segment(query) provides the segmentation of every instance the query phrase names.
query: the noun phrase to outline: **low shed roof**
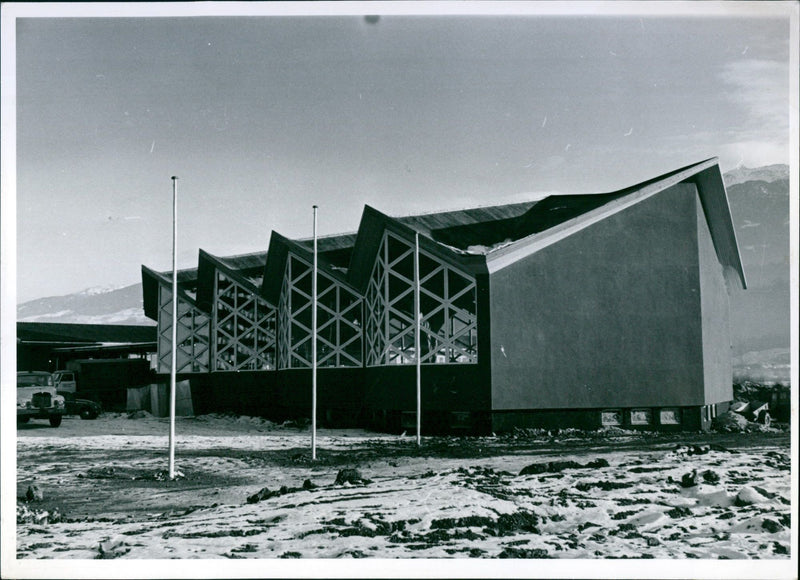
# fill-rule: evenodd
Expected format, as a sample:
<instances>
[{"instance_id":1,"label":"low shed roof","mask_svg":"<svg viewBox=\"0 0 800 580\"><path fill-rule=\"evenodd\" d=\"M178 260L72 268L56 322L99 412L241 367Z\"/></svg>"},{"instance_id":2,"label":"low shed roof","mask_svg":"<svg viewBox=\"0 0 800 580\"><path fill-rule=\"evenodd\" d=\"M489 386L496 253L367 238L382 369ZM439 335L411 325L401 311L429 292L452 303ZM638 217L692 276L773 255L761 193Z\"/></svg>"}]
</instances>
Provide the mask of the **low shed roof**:
<instances>
[{"instance_id":1,"label":"low shed roof","mask_svg":"<svg viewBox=\"0 0 800 580\"><path fill-rule=\"evenodd\" d=\"M156 340L156 326L132 325L87 324L63 323L17 322L17 340L25 342L78 343L148 343Z\"/></svg>"}]
</instances>

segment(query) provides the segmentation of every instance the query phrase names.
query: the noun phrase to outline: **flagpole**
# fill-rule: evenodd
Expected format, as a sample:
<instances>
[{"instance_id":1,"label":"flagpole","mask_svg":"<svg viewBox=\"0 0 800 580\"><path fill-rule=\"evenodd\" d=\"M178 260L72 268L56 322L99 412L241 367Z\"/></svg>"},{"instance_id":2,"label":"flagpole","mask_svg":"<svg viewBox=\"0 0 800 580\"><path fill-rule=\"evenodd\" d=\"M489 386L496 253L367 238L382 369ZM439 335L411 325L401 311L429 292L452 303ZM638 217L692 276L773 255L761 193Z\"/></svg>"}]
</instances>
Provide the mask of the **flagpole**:
<instances>
[{"instance_id":1,"label":"flagpole","mask_svg":"<svg viewBox=\"0 0 800 580\"><path fill-rule=\"evenodd\" d=\"M316 460L316 429L317 407L317 266L317 205L313 205L313 262L312 285L312 352L311 356L312 360L312 415L311 419L312 431L311 443L312 447L312 460Z\"/></svg>"},{"instance_id":2,"label":"flagpole","mask_svg":"<svg viewBox=\"0 0 800 580\"><path fill-rule=\"evenodd\" d=\"M172 268L172 311L170 385L169 414L169 479L173 480L175 476L175 414L176 394L177 328L177 303L178 299L177 288L177 212L178 208L177 199L177 176L172 176L173 192L173 245Z\"/></svg>"},{"instance_id":3,"label":"flagpole","mask_svg":"<svg viewBox=\"0 0 800 580\"><path fill-rule=\"evenodd\" d=\"M416 399L417 403L416 412L416 421L417 445L421 447L421 360L422 356L421 347L420 327L421 323L420 300L419 258L419 234L418 231L415 235L414 269L415 291L414 295L415 323L416 380Z\"/></svg>"}]
</instances>

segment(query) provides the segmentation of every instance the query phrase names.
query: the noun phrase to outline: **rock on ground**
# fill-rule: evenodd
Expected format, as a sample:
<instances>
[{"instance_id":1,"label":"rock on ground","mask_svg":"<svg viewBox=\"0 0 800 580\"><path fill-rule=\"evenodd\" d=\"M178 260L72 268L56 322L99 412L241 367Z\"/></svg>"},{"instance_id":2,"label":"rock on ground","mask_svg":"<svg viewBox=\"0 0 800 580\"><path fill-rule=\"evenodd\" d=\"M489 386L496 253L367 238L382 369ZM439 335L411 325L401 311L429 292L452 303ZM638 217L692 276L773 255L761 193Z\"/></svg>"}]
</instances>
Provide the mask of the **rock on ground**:
<instances>
[{"instance_id":1,"label":"rock on ground","mask_svg":"<svg viewBox=\"0 0 800 580\"><path fill-rule=\"evenodd\" d=\"M356 485L370 483L370 480L363 477L359 470L352 468L345 468L338 472L335 480L334 485L343 485L347 483Z\"/></svg>"},{"instance_id":2,"label":"rock on ground","mask_svg":"<svg viewBox=\"0 0 800 580\"><path fill-rule=\"evenodd\" d=\"M712 426L716 431L737 433L747 431L750 426L750 422L743 416L729 411L715 418L712 423Z\"/></svg>"},{"instance_id":3,"label":"rock on ground","mask_svg":"<svg viewBox=\"0 0 800 580\"><path fill-rule=\"evenodd\" d=\"M31 485L27 488L25 496L28 502L35 502L43 501L44 497L43 492L35 485Z\"/></svg>"}]
</instances>

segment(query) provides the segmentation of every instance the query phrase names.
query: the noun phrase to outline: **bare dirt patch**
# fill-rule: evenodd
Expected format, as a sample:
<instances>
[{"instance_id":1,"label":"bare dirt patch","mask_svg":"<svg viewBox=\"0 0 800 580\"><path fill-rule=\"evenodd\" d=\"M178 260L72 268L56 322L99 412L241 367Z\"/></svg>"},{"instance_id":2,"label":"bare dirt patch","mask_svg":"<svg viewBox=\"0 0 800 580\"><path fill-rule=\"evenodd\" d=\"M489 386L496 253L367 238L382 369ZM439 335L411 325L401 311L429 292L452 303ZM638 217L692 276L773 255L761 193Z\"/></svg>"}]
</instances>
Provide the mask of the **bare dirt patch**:
<instances>
[{"instance_id":1,"label":"bare dirt patch","mask_svg":"<svg viewBox=\"0 0 800 580\"><path fill-rule=\"evenodd\" d=\"M18 467L17 558L417 558L788 558L790 537L789 434L783 431L719 434L651 434L620 431L556 433L521 431L509 436L477 438L427 438L419 449L413 439L354 430L318 432L318 461L310 460L310 432L295 426L279 426L260 419L220 416L178 419L176 455L180 478L166 479L168 422L159 418L106 415L93 422L67 418L59 429L19 427L17 446ZM27 501L24 494L32 484L42 492L42 501Z\"/></svg>"}]
</instances>

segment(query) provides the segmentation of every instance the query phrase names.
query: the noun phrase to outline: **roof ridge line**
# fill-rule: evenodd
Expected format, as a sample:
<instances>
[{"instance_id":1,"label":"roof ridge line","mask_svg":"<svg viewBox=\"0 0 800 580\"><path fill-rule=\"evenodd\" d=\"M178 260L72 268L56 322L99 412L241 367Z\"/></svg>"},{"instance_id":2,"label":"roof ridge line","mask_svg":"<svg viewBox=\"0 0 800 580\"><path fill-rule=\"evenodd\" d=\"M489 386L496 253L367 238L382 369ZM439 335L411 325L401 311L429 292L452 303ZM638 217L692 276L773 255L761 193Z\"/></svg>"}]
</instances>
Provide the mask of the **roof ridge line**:
<instances>
[{"instance_id":1,"label":"roof ridge line","mask_svg":"<svg viewBox=\"0 0 800 580\"><path fill-rule=\"evenodd\" d=\"M351 231L331 234L327 234L323 236L318 235L317 238L318 240L323 239L327 239L352 235L357 235L358 231ZM298 242L313 240L313 235L309 237L297 238L289 238L285 236L287 240L288 239Z\"/></svg>"},{"instance_id":2,"label":"roof ridge line","mask_svg":"<svg viewBox=\"0 0 800 580\"><path fill-rule=\"evenodd\" d=\"M679 184L718 164L717 157L712 157L701 162L689 165L654 178L613 192L608 192L604 195L618 194L622 195L588 212L541 232L533 233L495 251L485 254L490 273L503 268L517 260L510 260L510 255L527 252L532 253L540 250L593 224L608 212L617 213L675 185Z\"/></svg>"},{"instance_id":3,"label":"roof ridge line","mask_svg":"<svg viewBox=\"0 0 800 580\"><path fill-rule=\"evenodd\" d=\"M413 214L401 215L399 216L395 215L383 214L394 219L402 219L423 217L441 214L478 210L528 204L532 203L536 203L546 198L539 198L541 199L501 204L493 204L477 205L451 209L445 210L434 210L427 212ZM546 197L553 195L549 193Z\"/></svg>"}]
</instances>

